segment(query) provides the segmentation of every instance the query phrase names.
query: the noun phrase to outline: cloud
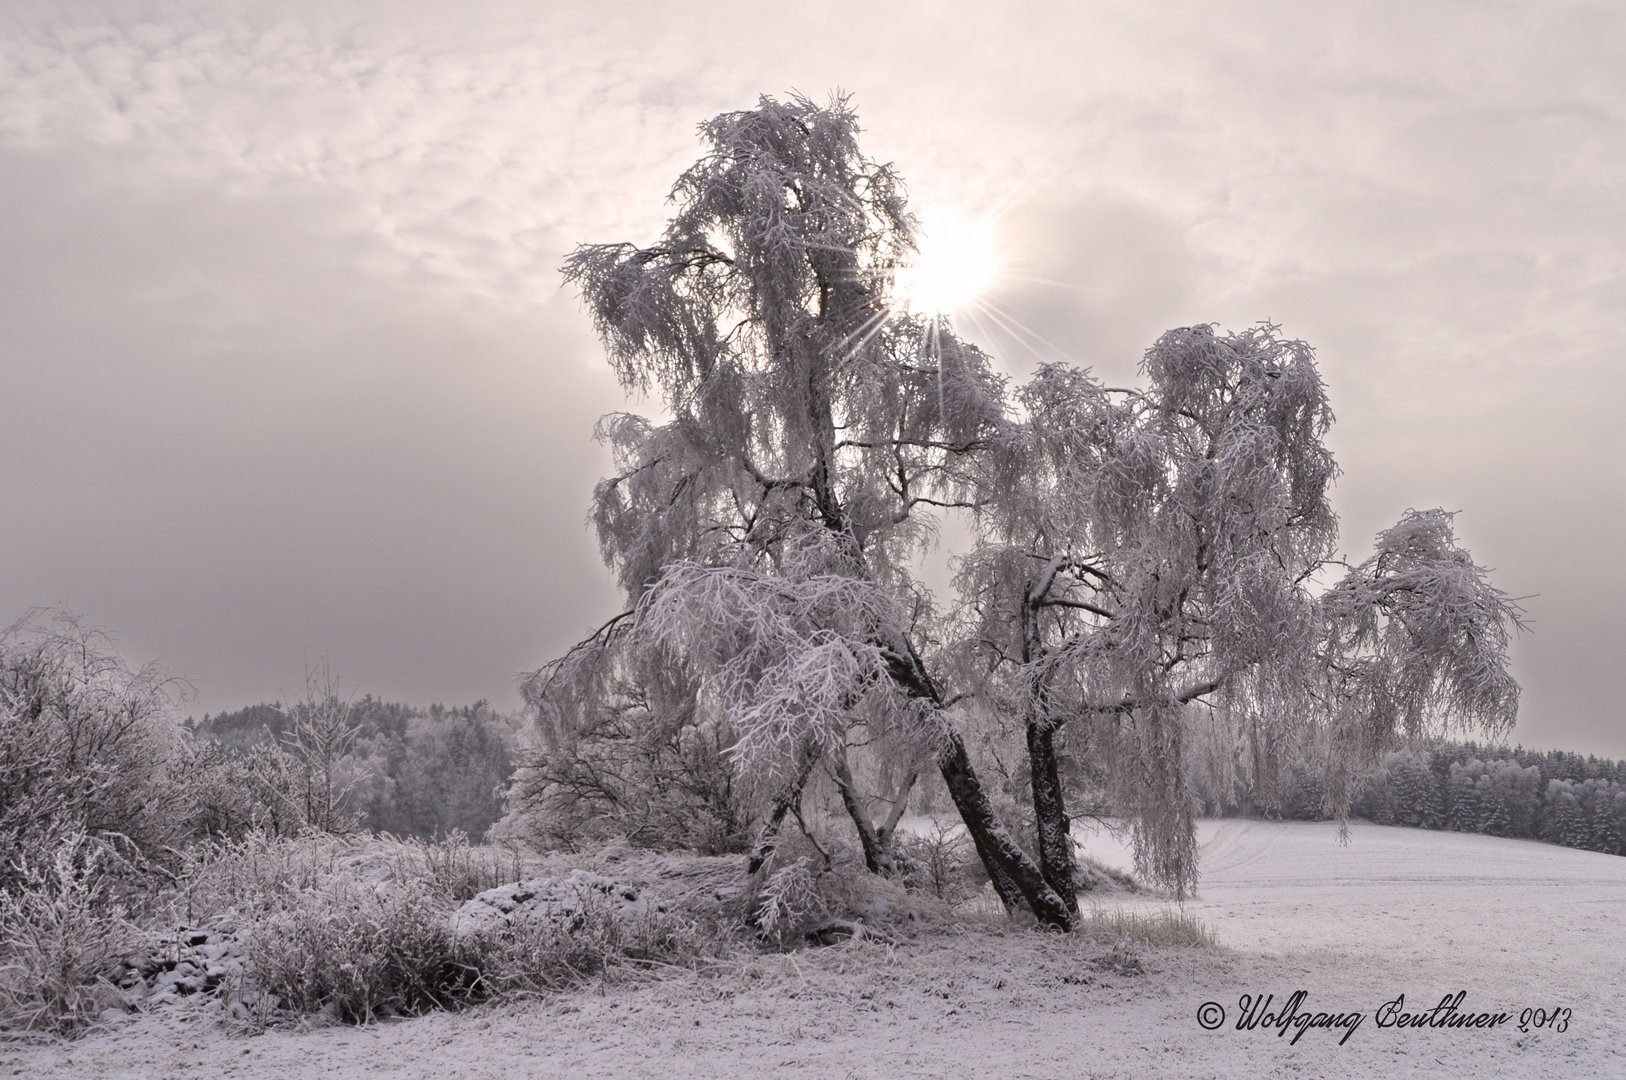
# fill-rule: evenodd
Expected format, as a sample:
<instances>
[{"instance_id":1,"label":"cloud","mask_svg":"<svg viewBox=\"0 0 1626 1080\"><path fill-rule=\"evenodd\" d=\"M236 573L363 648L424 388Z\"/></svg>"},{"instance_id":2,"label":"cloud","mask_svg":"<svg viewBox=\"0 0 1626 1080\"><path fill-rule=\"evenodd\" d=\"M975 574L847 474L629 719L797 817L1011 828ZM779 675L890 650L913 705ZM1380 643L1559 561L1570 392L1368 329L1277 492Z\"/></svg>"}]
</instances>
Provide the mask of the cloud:
<instances>
[{"instance_id":1,"label":"cloud","mask_svg":"<svg viewBox=\"0 0 1626 1080\"><path fill-rule=\"evenodd\" d=\"M695 154L694 124L766 92L853 90L872 154L896 162L914 187L1009 211L1001 218L1015 270L977 332L1018 372L1049 349L1123 380L1156 333L1175 323L1273 320L1317 345L1339 411L1340 502L1352 551L1407 506L1447 503L1511 589L1534 593L1539 632L1518 646L1532 732L1587 732L1588 747L1626 754L1596 656L1621 641L1626 588L1601 571L1623 512L1619 355L1626 344L1625 17L1611 4L1362 3L1329 10L1282 2L1009 5L832 3L810 10L730 3L22 3L0 15L0 177L11 213L4 219L3 497L32 511L0 524L1 595L15 605L68 600L219 686L216 708L298 682L297 649L349 650L369 688L415 696L506 695L508 673L546 658L609 602L580 516L601 461L585 436L596 413L621 404L556 270L575 242L653 237L670 183Z\"/></svg>"},{"instance_id":2,"label":"cloud","mask_svg":"<svg viewBox=\"0 0 1626 1080\"><path fill-rule=\"evenodd\" d=\"M9 336L0 405L0 454L10 465L0 487L13 512L0 523L0 597L81 609L203 684L202 708L220 708L298 688L302 656L329 655L347 681L415 700L512 697L512 675L571 642L598 608L615 602L582 520L593 480L608 464L590 438L593 417L621 402L608 373L599 374L587 329L551 314L515 315L497 306L450 302L434 288L379 284L355 267L375 264L364 242L333 239L327 226L349 214L343 203L307 198L241 200L197 185L115 204L73 178L96 162L82 153L9 160L0 194L14 211L0 226L6 259L0 323L30 331Z\"/></svg>"}]
</instances>

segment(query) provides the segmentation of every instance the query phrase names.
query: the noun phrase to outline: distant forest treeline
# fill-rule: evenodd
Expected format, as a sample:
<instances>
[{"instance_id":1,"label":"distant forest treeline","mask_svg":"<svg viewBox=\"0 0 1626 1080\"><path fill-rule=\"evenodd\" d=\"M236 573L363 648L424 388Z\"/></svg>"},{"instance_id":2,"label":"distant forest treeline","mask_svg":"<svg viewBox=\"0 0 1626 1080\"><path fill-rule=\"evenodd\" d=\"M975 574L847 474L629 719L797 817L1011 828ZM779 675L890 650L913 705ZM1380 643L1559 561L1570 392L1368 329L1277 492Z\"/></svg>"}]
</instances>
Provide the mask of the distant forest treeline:
<instances>
[{"instance_id":1,"label":"distant forest treeline","mask_svg":"<svg viewBox=\"0 0 1626 1080\"><path fill-rule=\"evenodd\" d=\"M345 807L363 829L405 837L436 838L458 830L477 843L505 811L503 797L514 772L519 719L494 711L485 701L455 709L436 704L424 709L381 701L369 695L348 704L348 725L355 733L335 765ZM235 757L247 757L264 748L287 745L294 737L292 713L282 706L262 704L184 722L192 737Z\"/></svg>"},{"instance_id":2,"label":"distant forest treeline","mask_svg":"<svg viewBox=\"0 0 1626 1080\"><path fill-rule=\"evenodd\" d=\"M1560 751L1539 751L1453 742L1438 742L1386 754L1379 769L1360 784L1350 807L1352 816L1383 824L1531 839L1582 849L1626 856L1626 763ZM346 808L360 829L428 839L460 831L477 843L506 812L504 797L518 764L520 718L495 712L485 701L457 709L434 705L425 710L368 696L349 704L348 722L356 734L336 765ZM192 737L233 758L247 758L261 750L287 744L293 737L292 714L282 706L262 704L184 722ZM1288 820L1328 820L1324 775L1317 765L1302 760L1287 770L1275 815ZM1216 817L1254 804L1242 785L1226 800L1199 779L1198 794L1204 813Z\"/></svg>"},{"instance_id":3,"label":"distant forest treeline","mask_svg":"<svg viewBox=\"0 0 1626 1080\"><path fill-rule=\"evenodd\" d=\"M1559 751L1540 752L1442 741L1417 750L1403 749L1385 755L1381 767L1360 786L1350 808L1352 815L1381 824L1535 839L1570 847L1619 855L1626 854L1626 763ZM1326 820L1325 783L1320 768L1302 761L1293 766L1282 791L1280 817L1295 820ZM1217 814L1221 809L1213 791L1203 791L1204 810Z\"/></svg>"}]
</instances>

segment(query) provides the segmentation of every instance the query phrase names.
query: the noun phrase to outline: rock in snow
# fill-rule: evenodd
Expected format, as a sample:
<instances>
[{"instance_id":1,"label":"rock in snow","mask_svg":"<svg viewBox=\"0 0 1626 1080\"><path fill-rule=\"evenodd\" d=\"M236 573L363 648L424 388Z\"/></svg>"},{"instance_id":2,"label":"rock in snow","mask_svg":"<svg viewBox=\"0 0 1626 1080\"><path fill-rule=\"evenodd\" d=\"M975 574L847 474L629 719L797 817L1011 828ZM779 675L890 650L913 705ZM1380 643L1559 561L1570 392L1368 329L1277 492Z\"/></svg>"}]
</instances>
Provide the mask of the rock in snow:
<instances>
[{"instance_id":1,"label":"rock in snow","mask_svg":"<svg viewBox=\"0 0 1626 1080\"><path fill-rule=\"evenodd\" d=\"M144 951L125 960L117 983L129 1004L146 1010L179 1004L186 998L207 1001L211 1006L228 999L234 1015L246 1015L257 997L253 988L246 931L228 925L181 929L156 936Z\"/></svg>"},{"instance_id":2,"label":"rock in snow","mask_svg":"<svg viewBox=\"0 0 1626 1080\"><path fill-rule=\"evenodd\" d=\"M648 911L647 901L641 898L635 888L577 868L563 879L535 879L502 886L485 891L463 904L451 915L450 922L454 935L461 937L521 922L545 921L571 929L579 928L591 906L606 906L613 916L623 921L633 921Z\"/></svg>"}]
</instances>

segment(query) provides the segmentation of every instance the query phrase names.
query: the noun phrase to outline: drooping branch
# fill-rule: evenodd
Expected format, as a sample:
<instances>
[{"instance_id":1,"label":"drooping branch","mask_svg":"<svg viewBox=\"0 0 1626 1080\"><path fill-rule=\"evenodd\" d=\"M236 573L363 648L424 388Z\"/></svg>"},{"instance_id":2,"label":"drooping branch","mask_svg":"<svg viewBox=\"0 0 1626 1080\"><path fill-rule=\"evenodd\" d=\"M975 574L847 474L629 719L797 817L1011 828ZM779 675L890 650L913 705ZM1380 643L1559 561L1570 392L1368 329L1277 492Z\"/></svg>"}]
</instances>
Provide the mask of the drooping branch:
<instances>
[{"instance_id":1,"label":"drooping branch","mask_svg":"<svg viewBox=\"0 0 1626 1080\"><path fill-rule=\"evenodd\" d=\"M760 873L777 848L779 836L785 817L794 810L799 817L799 807L805 786L820 755L816 748L804 744L798 755L799 764L792 777L775 796L759 833L758 839L747 859L746 868L748 875L754 876Z\"/></svg>"}]
</instances>

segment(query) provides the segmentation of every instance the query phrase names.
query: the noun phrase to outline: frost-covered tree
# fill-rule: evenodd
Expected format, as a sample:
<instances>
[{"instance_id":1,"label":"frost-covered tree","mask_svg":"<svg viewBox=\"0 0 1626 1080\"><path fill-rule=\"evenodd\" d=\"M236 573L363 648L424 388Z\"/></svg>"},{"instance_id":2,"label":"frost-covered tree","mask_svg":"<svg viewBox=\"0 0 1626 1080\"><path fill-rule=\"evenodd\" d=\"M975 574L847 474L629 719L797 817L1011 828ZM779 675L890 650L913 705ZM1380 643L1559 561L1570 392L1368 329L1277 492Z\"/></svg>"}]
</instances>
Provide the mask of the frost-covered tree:
<instances>
[{"instance_id":1,"label":"frost-covered tree","mask_svg":"<svg viewBox=\"0 0 1626 1080\"><path fill-rule=\"evenodd\" d=\"M1268 326L1224 336L1203 325L1168 332L1145 355L1143 389L1111 389L1071 367L1045 366L1013 397L982 351L894 303L893 272L910 257L914 232L896 176L858 151L856 118L846 104L763 98L756 110L722 115L700 127L709 150L674 186L675 214L655 245L583 245L566 261L625 389L658 395L662 419L612 414L597 429L614 454L615 474L597 487L593 514L605 559L616 571L627 609L586 643L527 680L526 697L552 745L564 754L611 709L681 731L707 724L768 806L748 865L761 869L815 767L833 771L871 867L885 872L892 816L878 825L865 814L843 751L856 725L905 760L934 762L1001 899L1061 928L1076 919L1073 856L1056 746L1063 733L1100 763L1133 821L1141 870L1183 893L1195 882L1194 803L1183 731L1191 708L1208 707L1218 719L1221 751L1247 750L1257 788L1308 738L1326 748L1329 810L1345 813L1353 774L1396 736L1443 718L1495 729L1510 723L1517 690L1506 673L1505 645L1518 611L1453 542L1447 514L1410 514L1380 538L1378 552L1324 593L1316 585L1333 567L1336 520L1326 498L1336 468L1322 440L1333 418L1311 349ZM1040 858L1029 857L997 819L966 747L957 701L1023 718ZM970 511L978 541L959 563L955 618L944 622L913 573L945 507Z\"/></svg>"},{"instance_id":2,"label":"frost-covered tree","mask_svg":"<svg viewBox=\"0 0 1626 1080\"><path fill-rule=\"evenodd\" d=\"M1418 736L1437 717L1494 733L1512 724L1518 689L1506 670L1506 646L1519 611L1453 541L1448 514L1411 512L1379 538L1378 552L1324 592L1315 583L1335 566L1336 519L1327 498L1337 468L1322 440L1333 418L1311 349L1264 326L1225 336L1202 326L1169 331L1145 355L1142 389L1108 389L1081 370L1046 366L1017 394L1025 419L1004 423L978 460L977 545L962 561L959 579L969 652L987 673L983 692L1024 717L1041 865L1048 884L1072 907L1072 852L1054 741L1065 731L1110 767L1116 803L1132 819L1138 869L1181 892L1195 884L1194 794L1189 788L1185 714L1201 704L1231 736L1215 743L1225 763L1239 740L1253 764L1253 784L1268 803L1289 750L1315 742L1325 751L1326 811L1345 816L1354 777L1391 747L1397 732Z\"/></svg>"},{"instance_id":3,"label":"frost-covered tree","mask_svg":"<svg viewBox=\"0 0 1626 1080\"><path fill-rule=\"evenodd\" d=\"M1321 439L1332 417L1309 348L1265 327L1223 337L1202 326L1166 333L1146 355L1142 390L1107 390L1085 372L1058 366L1044 368L1019 394L1027 419L1007 425L987 458L986 498L979 508L980 543L963 564L959 582L982 654L1002 668L1026 723L1041 862L1049 883L1071 901L1072 856L1053 740L1070 720L1085 745L1116 762L1117 800L1131 815L1140 870L1181 890L1194 882L1193 795L1188 786L1183 739L1186 706L1218 695L1229 707L1251 709L1255 723L1287 729L1306 711L1305 675L1319 621L1308 579L1332 553L1337 523L1325 496L1336 469Z\"/></svg>"},{"instance_id":4,"label":"frost-covered tree","mask_svg":"<svg viewBox=\"0 0 1626 1080\"><path fill-rule=\"evenodd\" d=\"M1373 554L1352 569L1320 598L1322 632L1317 644L1317 705L1330 721L1331 760L1327 778L1330 799L1340 814L1346 812L1357 772L1402 736L1414 739L1456 729L1496 737L1508 733L1516 719L1520 688L1507 667L1510 636L1522 626L1520 607L1490 582L1488 573L1456 542L1450 512L1408 510L1395 525L1379 534Z\"/></svg>"},{"instance_id":5,"label":"frost-covered tree","mask_svg":"<svg viewBox=\"0 0 1626 1080\"><path fill-rule=\"evenodd\" d=\"M718 117L700 128L709 150L672 190L678 210L656 245L583 245L567 260L566 279L580 290L624 387L657 394L668 416L661 422L629 415L606 416L598 430L614 454L617 472L596 491L594 515L602 547L628 600L628 637L693 675L696 714L729 725L736 764L777 791L751 864L760 865L816 763L838 757L847 730L860 716L875 734L936 763L1002 898L1065 925L1067 913L1036 867L995 818L944 694L925 659L931 603L911 571L936 526L922 511L966 502L968 481L960 460L984 442L1004 416L1003 386L984 355L941 324L901 312L892 297L894 272L912 251L914 228L894 172L858 151L856 118L842 98L824 108L800 97ZM580 663L530 681L533 706L594 676ZM881 828L854 814L872 866L884 860Z\"/></svg>"}]
</instances>

